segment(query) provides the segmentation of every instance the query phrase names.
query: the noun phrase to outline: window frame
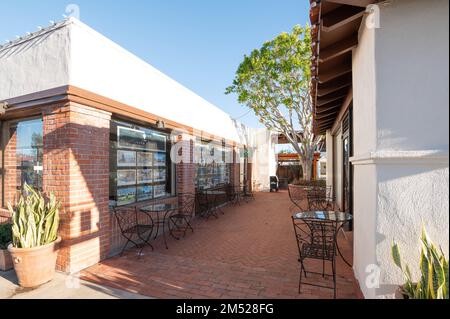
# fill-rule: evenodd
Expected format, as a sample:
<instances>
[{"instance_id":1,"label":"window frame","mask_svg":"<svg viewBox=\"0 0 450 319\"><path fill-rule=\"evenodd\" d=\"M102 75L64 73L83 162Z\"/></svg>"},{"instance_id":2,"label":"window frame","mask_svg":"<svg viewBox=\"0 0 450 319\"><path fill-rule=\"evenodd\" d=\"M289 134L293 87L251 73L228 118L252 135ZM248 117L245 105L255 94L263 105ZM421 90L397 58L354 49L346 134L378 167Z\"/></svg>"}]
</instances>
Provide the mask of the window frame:
<instances>
[{"instance_id":1,"label":"window frame","mask_svg":"<svg viewBox=\"0 0 450 319\"><path fill-rule=\"evenodd\" d=\"M111 121L110 131L109 180L109 198L110 206L114 206L121 207L129 205L136 205L150 201L166 199L176 196L176 187L173 176L176 172L176 168L170 157L170 152L172 144L170 138L170 133L166 130L158 129L150 125L145 125L127 120L113 118ZM119 133L121 128L125 128L139 132L144 132L144 137L147 132L163 135L165 138L164 151L152 148L119 146L120 138ZM135 171L135 179L133 184L127 185L118 185L118 171ZM119 166L118 159L118 155L120 151L127 152L135 154L134 165L125 165ZM131 195L134 187L134 200L129 202L119 203L119 198L118 191L121 190L129 189ZM148 165L139 165L138 160L139 154L151 154L152 162ZM139 182L139 170L151 170L150 174L152 181L143 182ZM151 187L151 196L139 199L139 189L145 187ZM155 181L156 170L165 169L165 181ZM165 165L155 165L155 154L164 154L165 158ZM164 185L164 190L165 194L162 196L155 197L155 186Z\"/></svg>"},{"instance_id":2,"label":"window frame","mask_svg":"<svg viewBox=\"0 0 450 319\"><path fill-rule=\"evenodd\" d=\"M17 129L19 123L24 122L29 122L33 121L40 120L42 124L42 144L40 147L42 150L41 172L41 186L37 189L43 192L44 184L44 174L43 170L44 166L44 119L42 115L35 115L31 116L22 118L17 118L8 120L0 121L0 131L1 135L0 144L0 164L1 194L0 192L1 199L0 203L3 208L6 206L5 193L5 189L6 185L5 180L5 169L4 165L5 161L5 151L8 143L11 137L11 128L14 127ZM20 191L22 185L16 185L15 189L16 192ZM15 170L19 170L17 165ZM17 154L17 146L16 148L16 156Z\"/></svg>"}]
</instances>

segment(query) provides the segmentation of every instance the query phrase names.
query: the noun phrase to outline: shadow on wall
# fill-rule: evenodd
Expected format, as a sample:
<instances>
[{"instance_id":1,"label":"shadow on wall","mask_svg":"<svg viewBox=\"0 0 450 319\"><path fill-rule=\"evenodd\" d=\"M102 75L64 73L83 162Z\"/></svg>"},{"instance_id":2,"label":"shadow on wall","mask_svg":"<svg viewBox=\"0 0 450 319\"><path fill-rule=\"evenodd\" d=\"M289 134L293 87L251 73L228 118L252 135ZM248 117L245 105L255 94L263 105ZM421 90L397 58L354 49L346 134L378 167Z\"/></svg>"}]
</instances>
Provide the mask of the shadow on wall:
<instances>
[{"instance_id":1,"label":"shadow on wall","mask_svg":"<svg viewBox=\"0 0 450 319\"><path fill-rule=\"evenodd\" d=\"M50 27L29 35L16 40L13 40L11 44L6 44L4 48L0 52L0 59L6 59L19 54L24 53L30 49L37 47L54 33L65 25L65 21L56 24L52 27ZM29 40L26 39L29 37Z\"/></svg>"},{"instance_id":2,"label":"shadow on wall","mask_svg":"<svg viewBox=\"0 0 450 319\"><path fill-rule=\"evenodd\" d=\"M238 136L239 140L241 144L249 146L249 132L247 127L243 124L234 119L232 119L232 121L236 129Z\"/></svg>"},{"instance_id":3,"label":"shadow on wall","mask_svg":"<svg viewBox=\"0 0 450 319\"><path fill-rule=\"evenodd\" d=\"M441 246L447 257L449 249L449 230L448 197L449 191L448 164L425 164L400 165L384 165L378 172L377 224L378 229L376 236L377 263L383 270L383 282L403 284L403 279L401 273L395 266L391 256L391 247L394 240L402 247L402 251L410 267L414 278L419 278L419 261L420 235L422 224L425 226L430 236L437 245ZM377 296L392 293L398 285L382 284L376 291Z\"/></svg>"}]
</instances>

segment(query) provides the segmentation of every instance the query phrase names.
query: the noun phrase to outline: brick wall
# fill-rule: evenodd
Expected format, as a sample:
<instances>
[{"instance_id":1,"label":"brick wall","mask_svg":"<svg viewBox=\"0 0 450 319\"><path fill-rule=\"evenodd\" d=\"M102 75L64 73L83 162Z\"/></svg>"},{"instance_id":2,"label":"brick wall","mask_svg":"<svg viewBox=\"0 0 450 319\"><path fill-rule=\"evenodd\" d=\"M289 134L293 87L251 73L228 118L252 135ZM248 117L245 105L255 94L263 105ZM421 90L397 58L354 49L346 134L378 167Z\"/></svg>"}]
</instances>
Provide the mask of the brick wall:
<instances>
[{"instance_id":1,"label":"brick wall","mask_svg":"<svg viewBox=\"0 0 450 319\"><path fill-rule=\"evenodd\" d=\"M44 112L43 120L44 140L44 172L43 187L45 192L53 192L62 201L61 214L60 234L63 239L56 267L63 272L75 272L106 258L109 252L110 236L110 216L108 208L109 192L109 128L111 114L88 107L72 103L48 107Z\"/></svg>"},{"instance_id":2,"label":"brick wall","mask_svg":"<svg viewBox=\"0 0 450 319\"><path fill-rule=\"evenodd\" d=\"M90 266L120 251L126 241L121 235L117 222L109 208L109 156L110 126L111 114L106 112L72 102L66 102L42 107L44 152L43 157L43 192L54 192L62 204L60 211L61 220L59 234L63 239L58 256L57 269L64 272L73 273ZM193 161L194 144L189 135L179 134L178 139L180 156L185 157L184 161L176 165L176 194L195 194L195 165ZM5 196L3 205L8 201L14 202L17 196L17 187L21 176L17 174L16 143L15 129L6 128L10 136L5 138L4 169ZM239 162L231 165L231 182L239 186ZM185 203L184 195L170 198L154 200L160 202L178 202L179 206ZM7 222L11 216L3 208L0 212L0 223ZM142 205L151 204L145 201Z\"/></svg>"},{"instance_id":3,"label":"brick wall","mask_svg":"<svg viewBox=\"0 0 450 319\"><path fill-rule=\"evenodd\" d=\"M231 184L235 187L239 187L240 185L240 170L239 153L235 150L237 149L233 149L233 163L229 164L231 165Z\"/></svg>"},{"instance_id":4,"label":"brick wall","mask_svg":"<svg viewBox=\"0 0 450 319\"><path fill-rule=\"evenodd\" d=\"M9 223L11 220L11 216L9 212L8 211L4 209L0 209L0 224L2 224Z\"/></svg>"},{"instance_id":5,"label":"brick wall","mask_svg":"<svg viewBox=\"0 0 450 319\"><path fill-rule=\"evenodd\" d=\"M183 159L176 166L176 184L177 194L181 194L178 196L180 208L186 201L186 196L181 195L184 194L195 194L195 163L193 163L194 144L190 137L184 134L180 134L177 139L178 156L179 156Z\"/></svg>"}]
</instances>

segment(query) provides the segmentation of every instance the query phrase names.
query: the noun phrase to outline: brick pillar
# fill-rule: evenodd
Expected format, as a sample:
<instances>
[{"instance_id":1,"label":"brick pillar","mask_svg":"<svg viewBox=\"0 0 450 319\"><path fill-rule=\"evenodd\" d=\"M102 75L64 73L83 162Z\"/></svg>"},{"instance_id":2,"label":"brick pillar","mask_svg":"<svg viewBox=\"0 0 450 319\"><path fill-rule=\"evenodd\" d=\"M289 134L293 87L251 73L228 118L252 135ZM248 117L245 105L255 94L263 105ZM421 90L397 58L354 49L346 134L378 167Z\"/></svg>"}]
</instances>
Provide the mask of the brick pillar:
<instances>
[{"instance_id":1,"label":"brick pillar","mask_svg":"<svg viewBox=\"0 0 450 319\"><path fill-rule=\"evenodd\" d=\"M107 257L109 250L110 217L108 208L109 194L109 131L111 114L88 107L72 103L48 107L44 112L43 122L44 132L44 172L43 187L45 192L54 192L58 199L62 201L61 213L60 234L63 239L57 262L57 268L62 271L72 273L94 264Z\"/></svg>"},{"instance_id":2,"label":"brick pillar","mask_svg":"<svg viewBox=\"0 0 450 319\"><path fill-rule=\"evenodd\" d=\"M194 144L192 140L189 135L185 134L179 134L175 146L180 160L177 161L176 170L176 182L177 194L184 193L195 194L195 163L193 163ZM179 195L178 198L180 207L185 203L185 197Z\"/></svg>"},{"instance_id":3,"label":"brick pillar","mask_svg":"<svg viewBox=\"0 0 450 319\"><path fill-rule=\"evenodd\" d=\"M237 152L235 147L233 147L233 152L232 150L233 157L233 161L234 162L230 163L231 167L231 179L230 181L232 186L236 188L240 186L240 162L239 153Z\"/></svg>"}]
</instances>

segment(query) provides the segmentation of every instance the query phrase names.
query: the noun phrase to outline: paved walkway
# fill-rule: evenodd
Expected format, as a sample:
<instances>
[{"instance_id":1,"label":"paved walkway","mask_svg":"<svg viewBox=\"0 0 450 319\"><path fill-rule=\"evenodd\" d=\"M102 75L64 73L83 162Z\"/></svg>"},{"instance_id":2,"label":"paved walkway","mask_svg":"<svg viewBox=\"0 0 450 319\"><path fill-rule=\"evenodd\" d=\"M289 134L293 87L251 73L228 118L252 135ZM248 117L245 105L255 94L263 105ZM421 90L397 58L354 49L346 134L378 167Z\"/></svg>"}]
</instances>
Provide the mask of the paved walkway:
<instances>
[{"instance_id":1,"label":"paved walkway","mask_svg":"<svg viewBox=\"0 0 450 319\"><path fill-rule=\"evenodd\" d=\"M224 209L226 215L220 215L218 219L210 218L209 220L197 219L194 224L195 232L178 241L172 238L167 241L170 249L166 250L161 239L154 241L154 253L150 248L146 248L142 257L138 258L136 249L128 250L123 257L113 257L82 272L81 278L101 285L122 289L134 293L160 298L333 298L332 290L303 285L302 294L298 294L299 266L298 253L289 210L290 203L286 190L278 193L257 193L255 201L237 206L230 205ZM337 264L338 282L337 292L338 298L356 298L353 271L338 258ZM350 243L340 234L340 247L345 257L351 259ZM317 283L333 284L330 280L319 275L309 279ZM321 262L312 261L308 263L309 270L321 271Z\"/></svg>"},{"instance_id":2,"label":"paved walkway","mask_svg":"<svg viewBox=\"0 0 450 319\"><path fill-rule=\"evenodd\" d=\"M93 283L81 280L76 276L71 276L56 272L55 277L52 281L34 289L19 288L14 270L6 272L0 272L0 299L148 299L149 297L131 293L127 291L103 286Z\"/></svg>"}]
</instances>

